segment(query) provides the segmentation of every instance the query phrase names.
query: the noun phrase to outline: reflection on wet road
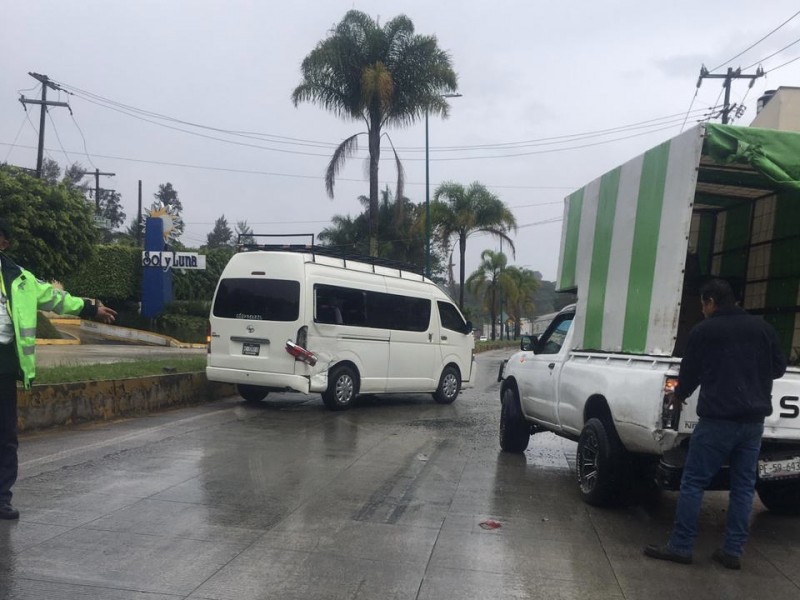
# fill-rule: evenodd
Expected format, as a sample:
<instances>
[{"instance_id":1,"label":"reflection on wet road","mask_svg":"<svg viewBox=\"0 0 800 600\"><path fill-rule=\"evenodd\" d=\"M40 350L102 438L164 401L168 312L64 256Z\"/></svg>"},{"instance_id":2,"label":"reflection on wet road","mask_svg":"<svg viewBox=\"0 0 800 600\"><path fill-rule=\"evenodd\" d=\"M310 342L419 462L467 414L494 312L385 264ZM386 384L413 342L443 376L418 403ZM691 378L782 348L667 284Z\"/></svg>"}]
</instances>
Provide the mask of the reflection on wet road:
<instances>
[{"instance_id":1,"label":"reflection on wet road","mask_svg":"<svg viewBox=\"0 0 800 600\"><path fill-rule=\"evenodd\" d=\"M232 398L204 406L112 423L26 436L21 445L21 476L14 500L23 515L18 523L0 522L0 599L64 598L138 600L350 599L582 598L586 599L721 598L800 598L800 520L770 516L759 503L754 508L753 542L748 546L742 573L731 573L711 564L710 554L720 541L725 519L725 493L708 494L694 565L688 567L651 561L640 556L643 544L663 541L670 528L676 495L664 494L659 502L607 510L588 507L577 498L574 471L574 443L537 433L524 457L499 453L497 437L499 405L496 375L502 352L480 355L478 382L452 405L438 405L425 395L362 399L354 409L343 413L326 412L318 396L275 394L256 406ZM497 530L480 527L487 519L501 523Z\"/></svg>"}]
</instances>

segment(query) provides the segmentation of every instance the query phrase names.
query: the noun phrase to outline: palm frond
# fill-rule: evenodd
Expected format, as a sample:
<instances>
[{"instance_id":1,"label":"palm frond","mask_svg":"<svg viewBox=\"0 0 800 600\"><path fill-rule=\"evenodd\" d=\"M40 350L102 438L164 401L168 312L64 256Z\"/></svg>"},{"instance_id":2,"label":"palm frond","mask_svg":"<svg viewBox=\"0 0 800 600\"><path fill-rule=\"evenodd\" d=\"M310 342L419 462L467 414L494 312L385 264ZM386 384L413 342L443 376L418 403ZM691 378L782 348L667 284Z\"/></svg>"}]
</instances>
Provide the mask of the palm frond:
<instances>
[{"instance_id":1,"label":"palm frond","mask_svg":"<svg viewBox=\"0 0 800 600\"><path fill-rule=\"evenodd\" d=\"M334 198L334 192L335 178L348 158L352 157L358 150L357 138L364 132L361 132L347 138L337 147L326 169L325 178L326 190L330 198Z\"/></svg>"}]
</instances>

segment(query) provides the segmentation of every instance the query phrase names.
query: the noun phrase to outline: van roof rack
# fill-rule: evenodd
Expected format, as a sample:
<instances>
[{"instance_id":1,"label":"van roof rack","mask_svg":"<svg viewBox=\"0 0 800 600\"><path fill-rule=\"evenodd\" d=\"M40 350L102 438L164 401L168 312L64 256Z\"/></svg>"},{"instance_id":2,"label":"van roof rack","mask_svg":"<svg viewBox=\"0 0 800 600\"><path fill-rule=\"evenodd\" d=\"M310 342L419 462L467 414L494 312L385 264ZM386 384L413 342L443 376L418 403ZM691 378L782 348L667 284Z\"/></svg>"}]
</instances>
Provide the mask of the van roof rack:
<instances>
[{"instance_id":1,"label":"van roof rack","mask_svg":"<svg viewBox=\"0 0 800 600\"><path fill-rule=\"evenodd\" d=\"M420 275L424 275L423 269L417 265L395 260L358 254L344 251L335 247L314 245L312 235L312 244L266 244L254 242L248 243L237 243L237 250L242 252L255 251L277 251L303 253L308 253L341 259L345 261L352 261L401 270ZM265 237L288 237L285 235L281 236L269 234L250 234L248 238Z\"/></svg>"}]
</instances>

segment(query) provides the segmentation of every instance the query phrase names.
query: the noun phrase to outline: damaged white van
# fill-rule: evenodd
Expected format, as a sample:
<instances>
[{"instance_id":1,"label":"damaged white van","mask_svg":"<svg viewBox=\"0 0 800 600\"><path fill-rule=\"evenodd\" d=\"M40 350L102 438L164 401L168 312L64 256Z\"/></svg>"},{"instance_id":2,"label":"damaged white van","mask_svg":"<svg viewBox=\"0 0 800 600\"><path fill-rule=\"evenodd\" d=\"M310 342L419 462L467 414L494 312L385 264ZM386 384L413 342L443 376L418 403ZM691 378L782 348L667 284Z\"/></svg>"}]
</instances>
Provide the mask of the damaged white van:
<instances>
[{"instance_id":1,"label":"damaged white van","mask_svg":"<svg viewBox=\"0 0 800 600\"><path fill-rule=\"evenodd\" d=\"M463 387L469 387L474 378L474 342L472 327L445 293L430 280L417 273L384 260L365 257L350 258L318 246L258 247L235 254L224 270L217 287L210 314L207 377L212 381L235 383L242 398L253 401L263 400L270 391L320 392L326 406L332 410L349 409L358 394L410 393L432 393L437 403L452 404Z\"/></svg>"}]
</instances>

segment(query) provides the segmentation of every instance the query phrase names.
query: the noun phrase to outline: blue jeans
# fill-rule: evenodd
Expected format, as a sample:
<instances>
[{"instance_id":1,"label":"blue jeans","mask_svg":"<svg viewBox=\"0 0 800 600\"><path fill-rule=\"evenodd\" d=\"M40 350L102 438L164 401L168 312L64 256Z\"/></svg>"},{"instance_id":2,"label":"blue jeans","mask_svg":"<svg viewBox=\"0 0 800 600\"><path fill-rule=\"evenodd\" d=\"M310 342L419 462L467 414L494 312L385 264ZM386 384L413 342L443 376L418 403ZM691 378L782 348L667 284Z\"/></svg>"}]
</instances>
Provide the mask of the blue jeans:
<instances>
[{"instance_id":1,"label":"blue jeans","mask_svg":"<svg viewBox=\"0 0 800 600\"><path fill-rule=\"evenodd\" d=\"M704 492L720 469L726 463L730 465L730 488L728 512L723 550L730 555L739 557L748 536L749 522L757 476L757 466L764 427L762 423L738 423L733 421L705 418L700 419L690 439L688 454L682 477L673 530L668 545L675 553L690 557L698 530L698 521Z\"/></svg>"}]
</instances>

